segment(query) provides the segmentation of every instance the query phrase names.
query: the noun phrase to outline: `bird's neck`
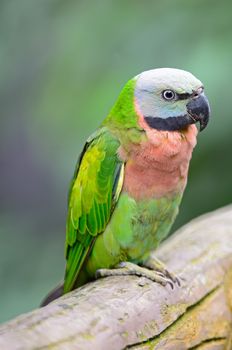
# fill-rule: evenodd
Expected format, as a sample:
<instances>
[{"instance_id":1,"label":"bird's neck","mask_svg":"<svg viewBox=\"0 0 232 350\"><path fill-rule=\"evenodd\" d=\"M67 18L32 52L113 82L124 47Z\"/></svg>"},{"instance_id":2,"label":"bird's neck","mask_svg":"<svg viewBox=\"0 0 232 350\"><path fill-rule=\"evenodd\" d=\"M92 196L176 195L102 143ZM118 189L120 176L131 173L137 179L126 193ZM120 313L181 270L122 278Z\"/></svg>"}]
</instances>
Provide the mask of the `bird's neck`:
<instances>
[{"instance_id":1,"label":"bird's neck","mask_svg":"<svg viewBox=\"0 0 232 350\"><path fill-rule=\"evenodd\" d=\"M186 186L189 164L192 154L193 149L196 144L197 129L195 125L190 125L185 131L158 131L143 125L146 133L146 139L137 144L132 144L125 150L122 146L119 150L119 155L122 160L126 162L125 172L124 191L134 198L141 200L149 198L160 198L182 192Z\"/></svg>"}]
</instances>

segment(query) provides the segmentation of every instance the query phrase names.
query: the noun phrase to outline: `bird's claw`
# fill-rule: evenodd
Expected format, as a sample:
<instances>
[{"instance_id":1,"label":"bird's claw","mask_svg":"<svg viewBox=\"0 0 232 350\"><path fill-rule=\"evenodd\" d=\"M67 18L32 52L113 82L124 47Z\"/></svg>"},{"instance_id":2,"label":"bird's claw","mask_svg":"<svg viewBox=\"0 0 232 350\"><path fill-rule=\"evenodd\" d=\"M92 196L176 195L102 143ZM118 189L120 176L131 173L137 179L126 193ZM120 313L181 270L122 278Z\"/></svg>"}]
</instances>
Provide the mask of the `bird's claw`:
<instances>
[{"instance_id":1,"label":"bird's claw","mask_svg":"<svg viewBox=\"0 0 232 350\"><path fill-rule=\"evenodd\" d=\"M142 267L130 262L122 262L115 267L117 268L111 269L101 269L97 270L95 276L97 277L95 278L113 276L134 275L141 277L145 277L149 279L162 285L163 286L170 285L170 286L173 290L174 288L175 283L177 283L177 277L174 278L171 274L167 273L164 274L163 272L149 269L145 267Z\"/></svg>"},{"instance_id":2,"label":"bird's claw","mask_svg":"<svg viewBox=\"0 0 232 350\"><path fill-rule=\"evenodd\" d=\"M172 282L173 287L174 289L174 285L178 285L178 287L181 287L181 280L183 280L182 278L175 275L174 273L170 272L162 262L155 258L151 259L153 260L149 260L142 265L153 271L156 271L156 273L163 277Z\"/></svg>"},{"instance_id":3,"label":"bird's claw","mask_svg":"<svg viewBox=\"0 0 232 350\"><path fill-rule=\"evenodd\" d=\"M159 275L168 279L173 283L171 284L177 284L180 288L181 286L181 278L176 276L176 275L172 273L166 269L165 270L161 272L162 271L156 271Z\"/></svg>"}]
</instances>

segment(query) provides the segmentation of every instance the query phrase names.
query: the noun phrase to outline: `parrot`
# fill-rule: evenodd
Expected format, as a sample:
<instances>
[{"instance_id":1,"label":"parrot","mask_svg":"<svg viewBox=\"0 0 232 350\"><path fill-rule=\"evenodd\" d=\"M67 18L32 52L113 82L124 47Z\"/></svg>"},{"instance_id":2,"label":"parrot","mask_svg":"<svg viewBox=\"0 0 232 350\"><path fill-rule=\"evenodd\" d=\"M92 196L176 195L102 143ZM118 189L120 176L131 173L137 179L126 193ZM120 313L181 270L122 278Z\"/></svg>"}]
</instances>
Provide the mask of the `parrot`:
<instances>
[{"instance_id":1,"label":"parrot","mask_svg":"<svg viewBox=\"0 0 232 350\"><path fill-rule=\"evenodd\" d=\"M123 88L115 104L98 129L87 140L77 163L69 191L65 249L66 267L64 282L51 292L44 301L43 306L60 296L98 277L121 275L134 275L145 277L164 286L170 282L172 289L175 284L180 285L180 279L167 269L163 263L157 259L151 259L151 254L168 235L177 215L187 180L189 165L193 150L196 145L198 130L202 131L207 126L210 115L210 107L201 81L187 71L174 68L158 68L142 72L128 81ZM195 125L199 121L199 128Z\"/></svg>"}]
</instances>

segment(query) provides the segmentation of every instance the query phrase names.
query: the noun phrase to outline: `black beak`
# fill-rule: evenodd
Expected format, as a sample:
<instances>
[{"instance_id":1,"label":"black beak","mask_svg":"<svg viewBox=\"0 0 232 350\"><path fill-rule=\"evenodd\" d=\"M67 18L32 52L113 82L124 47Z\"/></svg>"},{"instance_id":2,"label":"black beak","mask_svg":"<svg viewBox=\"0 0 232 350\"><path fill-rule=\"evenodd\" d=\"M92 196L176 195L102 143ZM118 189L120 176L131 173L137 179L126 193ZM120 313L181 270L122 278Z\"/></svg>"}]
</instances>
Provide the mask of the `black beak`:
<instances>
[{"instance_id":1,"label":"black beak","mask_svg":"<svg viewBox=\"0 0 232 350\"><path fill-rule=\"evenodd\" d=\"M204 93L201 93L201 94L193 98L187 105L187 111L189 115L193 122L194 123L199 122L200 124L200 131L202 131L207 125L209 120L210 114L210 108L208 100Z\"/></svg>"}]
</instances>

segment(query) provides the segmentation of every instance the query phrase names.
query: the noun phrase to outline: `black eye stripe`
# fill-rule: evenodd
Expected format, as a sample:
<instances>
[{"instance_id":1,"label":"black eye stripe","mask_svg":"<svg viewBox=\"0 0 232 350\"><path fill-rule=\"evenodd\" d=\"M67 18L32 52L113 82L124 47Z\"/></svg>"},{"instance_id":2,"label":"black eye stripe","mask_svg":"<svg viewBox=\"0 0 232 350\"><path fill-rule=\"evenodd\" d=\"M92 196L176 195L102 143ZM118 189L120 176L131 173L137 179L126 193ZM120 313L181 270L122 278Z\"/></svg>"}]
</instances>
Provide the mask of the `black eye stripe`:
<instances>
[{"instance_id":1,"label":"black eye stripe","mask_svg":"<svg viewBox=\"0 0 232 350\"><path fill-rule=\"evenodd\" d=\"M177 94L178 100L185 100L191 97L193 95L188 93L178 94L177 92L176 96Z\"/></svg>"},{"instance_id":2,"label":"black eye stripe","mask_svg":"<svg viewBox=\"0 0 232 350\"><path fill-rule=\"evenodd\" d=\"M166 100L170 101L175 99L178 100L186 100L192 96L193 96L193 94L187 93L176 93L175 91L171 90L164 90L162 93L163 98Z\"/></svg>"},{"instance_id":3,"label":"black eye stripe","mask_svg":"<svg viewBox=\"0 0 232 350\"><path fill-rule=\"evenodd\" d=\"M176 95L178 100L185 100L191 97L197 97L204 91L204 87L203 86L197 90L192 92L193 93L181 93L183 94L179 93L180 94L176 93Z\"/></svg>"}]
</instances>

